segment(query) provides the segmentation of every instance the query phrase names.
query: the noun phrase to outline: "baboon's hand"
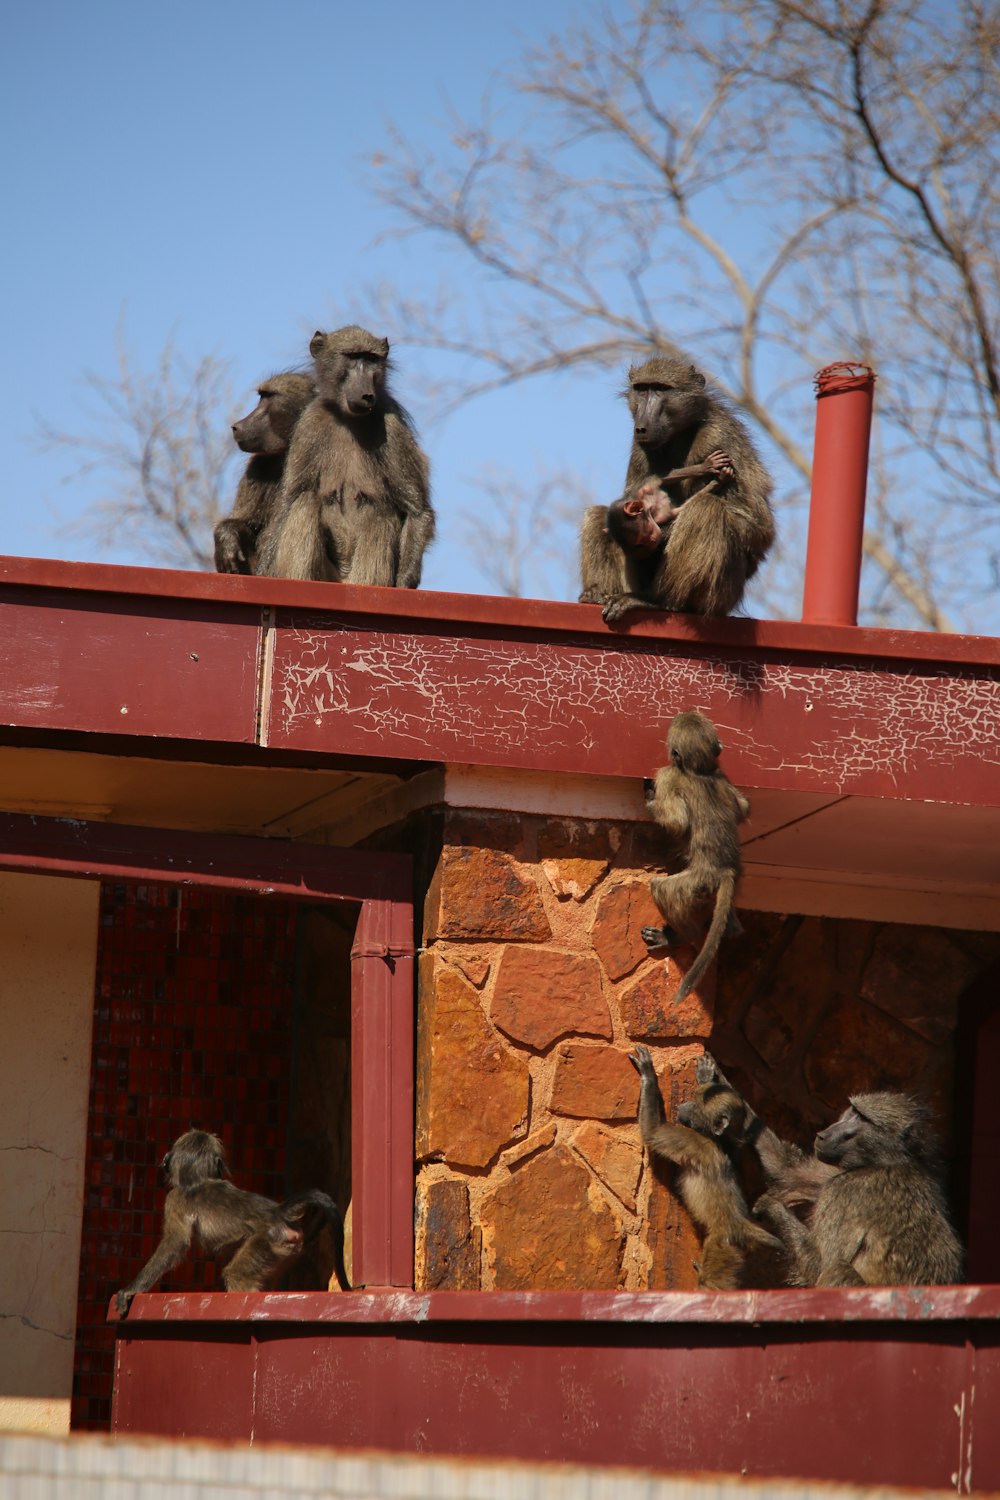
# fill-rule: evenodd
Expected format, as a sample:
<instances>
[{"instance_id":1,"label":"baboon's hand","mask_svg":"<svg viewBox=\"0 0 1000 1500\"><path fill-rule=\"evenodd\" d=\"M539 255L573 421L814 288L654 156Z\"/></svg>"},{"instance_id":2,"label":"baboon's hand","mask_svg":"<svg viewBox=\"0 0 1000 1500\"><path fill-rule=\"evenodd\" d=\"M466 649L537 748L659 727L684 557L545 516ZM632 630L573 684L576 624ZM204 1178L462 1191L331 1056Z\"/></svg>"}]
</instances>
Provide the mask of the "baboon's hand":
<instances>
[{"instance_id":1,"label":"baboon's hand","mask_svg":"<svg viewBox=\"0 0 1000 1500\"><path fill-rule=\"evenodd\" d=\"M670 940L662 928L649 926L641 928L641 936L649 951L666 948L671 946Z\"/></svg>"},{"instance_id":2,"label":"baboon's hand","mask_svg":"<svg viewBox=\"0 0 1000 1500\"><path fill-rule=\"evenodd\" d=\"M719 1081L719 1071L714 1059L709 1053L705 1052L697 1061L695 1067L695 1078L698 1085L708 1085Z\"/></svg>"},{"instance_id":3,"label":"baboon's hand","mask_svg":"<svg viewBox=\"0 0 1000 1500\"><path fill-rule=\"evenodd\" d=\"M655 1078L655 1070L649 1049L644 1044L637 1044L632 1052L628 1054L629 1059L642 1078L650 1077Z\"/></svg>"},{"instance_id":4,"label":"baboon's hand","mask_svg":"<svg viewBox=\"0 0 1000 1500\"><path fill-rule=\"evenodd\" d=\"M590 587L582 591L578 597L578 602L585 604L591 604L604 605L606 597L603 591L595 587Z\"/></svg>"},{"instance_id":5,"label":"baboon's hand","mask_svg":"<svg viewBox=\"0 0 1000 1500\"><path fill-rule=\"evenodd\" d=\"M116 1306L120 1320L127 1317L131 1301L134 1294L124 1290L119 1290L116 1295Z\"/></svg>"},{"instance_id":6,"label":"baboon's hand","mask_svg":"<svg viewBox=\"0 0 1000 1500\"><path fill-rule=\"evenodd\" d=\"M710 468L718 478L725 480L735 477L735 468L728 454L722 450L715 450L707 456L705 463L706 467Z\"/></svg>"}]
</instances>

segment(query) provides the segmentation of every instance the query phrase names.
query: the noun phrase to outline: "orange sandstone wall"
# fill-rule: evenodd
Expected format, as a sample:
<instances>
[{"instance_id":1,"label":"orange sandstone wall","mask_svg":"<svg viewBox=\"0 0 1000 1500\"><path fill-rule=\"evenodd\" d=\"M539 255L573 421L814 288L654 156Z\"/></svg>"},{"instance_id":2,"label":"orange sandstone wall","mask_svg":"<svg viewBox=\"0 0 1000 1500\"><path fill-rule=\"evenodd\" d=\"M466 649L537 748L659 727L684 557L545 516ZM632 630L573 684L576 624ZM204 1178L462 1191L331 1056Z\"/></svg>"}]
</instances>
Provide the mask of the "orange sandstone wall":
<instances>
[{"instance_id":1,"label":"orange sandstone wall","mask_svg":"<svg viewBox=\"0 0 1000 1500\"><path fill-rule=\"evenodd\" d=\"M669 1169L644 1163L636 1119L638 1079L625 1054L640 1039L653 1051L669 1116L694 1087L693 1064L706 1044L774 1128L808 1148L815 1130L839 1114L849 1093L880 1087L911 1088L930 1096L948 1136L953 1112L955 1037L961 995L1000 957L1000 935L741 911L745 934L723 945L717 973L679 1009L670 1005L681 971L672 960L649 959L639 929L658 918L647 892L649 874L663 867L664 848L655 827L451 810L409 829L426 893L419 977L417 1091L417 1287L427 1289L692 1288L699 1240L670 1186Z\"/></svg>"}]
</instances>

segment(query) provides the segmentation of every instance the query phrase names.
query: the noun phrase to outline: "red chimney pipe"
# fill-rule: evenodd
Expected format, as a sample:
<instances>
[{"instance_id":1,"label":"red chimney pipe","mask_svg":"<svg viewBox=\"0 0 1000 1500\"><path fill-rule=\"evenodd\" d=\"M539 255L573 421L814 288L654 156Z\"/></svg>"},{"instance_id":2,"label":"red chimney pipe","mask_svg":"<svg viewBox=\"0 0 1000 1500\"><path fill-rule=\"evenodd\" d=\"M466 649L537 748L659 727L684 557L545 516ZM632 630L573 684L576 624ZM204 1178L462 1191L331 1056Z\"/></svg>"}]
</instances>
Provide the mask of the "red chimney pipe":
<instances>
[{"instance_id":1,"label":"red chimney pipe","mask_svg":"<svg viewBox=\"0 0 1000 1500\"><path fill-rule=\"evenodd\" d=\"M856 625L857 618L868 460L875 373L868 365L844 362L828 366L816 374L817 414L802 615L803 623Z\"/></svg>"}]
</instances>

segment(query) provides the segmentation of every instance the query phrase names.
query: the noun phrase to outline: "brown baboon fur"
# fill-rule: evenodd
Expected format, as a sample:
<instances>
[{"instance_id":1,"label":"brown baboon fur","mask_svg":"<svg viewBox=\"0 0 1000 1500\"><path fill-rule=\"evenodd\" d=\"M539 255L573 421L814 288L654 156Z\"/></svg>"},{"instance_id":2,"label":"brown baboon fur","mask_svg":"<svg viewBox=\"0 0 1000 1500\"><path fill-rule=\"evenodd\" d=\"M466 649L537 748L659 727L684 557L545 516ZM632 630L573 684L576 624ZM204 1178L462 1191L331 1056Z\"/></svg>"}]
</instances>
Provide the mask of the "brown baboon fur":
<instances>
[{"instance_id":1,"label":"brown baboon fur","mask_svg":"<svg viewBox=\"0 0 1000 1500\"><path fill-rule=\"evenodd\" d=\"M681 1000L696 986L710 964L724 935L737 935L741 930L733 910L734 893L741 866L737 825L749 817L750 803L732 784L716 762L722 749L713 723L695 710L677 714L670 725L667 744L671 764L659 770L647 804L652 817L676 840L686 859L686 868L678 874L653 878L649 890L665 922L661 928L643 927L642 936L650 950L682 942L699 942L705 917L712 915L702 948L678 989L676 1000Z\"/></svg>"},{"instance_id":2,"label":"brown baboon fur","mask_svg":"<svg viewBox=\"0 0 1000 1500\"><path fill-rule=\"evenodd\" d=\"M626 394L635 427L625 486L626 499L653 481L669 490L675 513L664 520L662 546L654 556L634 557L608 531L608 507L590 507L585 514L581 533L583 602L602 603L604 619L612 623L630 610L654 608L707 615L728 615L740 605L746 586L774 541L774 522L770 502L772 482L761 462L746 427L720 394L707 388L704 375L683 358L656 357L630 369ZM714 452L722 455L729 465L703 486L698 469ZM681 478L675 470L695 470Z\"/></svg>"},{"instance_id":3,"label":"brown baboon fur","mask_svg":"<svg viewBox=\"0 0 1000 1500\"><path fill-rule=\"evenodd\" d=\"M793 1215L777 1193L767 1193L753 1209L782 1238L792 1261L792 1284L807 1286L956 1284L963 1273L963 1250L951 1225L940 1181L937 1145L924 1108L905 1094L883 1092L855 1096L839 1119L815 1137L815 1153L820 1162L836 1169L821 1188L806 1225Z\"/></svg>"},{"instance_id":4,"label":"brown baboon fur","mask_svg":"<svg viewBox=\"0 0 1000 1500\"><path fill-rule=\"evenodd\" d=\"M773 1272L760 1278L748 1275L745 1263L749 1253L766 1251L771 1259L782 1254L782 1243L751 1220L736 1175L728 1144L738 1138L743 1120L743 1101L730 1088L713 1083L698 1086L693 1098L678 1110L678 1124L668 1123L649 1048L639 1044L629 1056L641 1077L639 1120L643 1140L649 1151L678 1165L677 1187L683 1202L704 1236L698 1286L703 1289L731 1289L765 1280L772 1285L781 1281Z\"/></svg>"},{"instance_id":5,"label":"brown baboon fur","mask_svg":"<svg viewBox=\"0 0 1000 1500\"><path fill-rule=\"evenodd\" d=\"M242 451L252 455L241 478L232 512L217 525L214 532L216 570L225 573L253 573L258 539L270 517L281 491L286 455L295 425L315 394L312 377L292 370L272 376L258 387L259 402L252 412L232 425L234 439Z\"/></svg>"},{"instance_id":6,"label":"brown baboon fur","mask_svg":"<svg viewBox=\"0 0 1000 1500\"><path fill-rule=\"evenodd\" d=\"M316 332L309 345L315 364L316 396L297 423L286 464L282 493L273 518L261 538L258 571L273 576L412 588L419 586L424 551L433 537L435 524L429 496L428 462L417 442L408 415L387 388L389 343L353 325L328 333Z\"/></svg>"},{"instance_id":7,"label":"brown baboon fur","mask_svg":"<svg viewBox=\"0 0 1000 1500\"><path fill-rule=\"evenodd\" d=\"M128 1287L115 1294L119 1316L126 1317L133 1295L150 1289L185 1258L192 1244L224 1265L222 1280L226 1291L261 1291L278 1285L288 1272L296 1272L295 1286L303 1286L303 1272L308 1266L306 1285L326 1291L334 1271L343 1290L350 1290L343 1259L344 1227L337 1204L319 1189L300 1192L280 1204L263 1196L242 1190L229 1181L225 1151L219 1136L195 1129L179 1137L161 1163L171 1185L164 1204L164 1225L161 1240L149 1260Z\"/></svg>"}]
</instances>

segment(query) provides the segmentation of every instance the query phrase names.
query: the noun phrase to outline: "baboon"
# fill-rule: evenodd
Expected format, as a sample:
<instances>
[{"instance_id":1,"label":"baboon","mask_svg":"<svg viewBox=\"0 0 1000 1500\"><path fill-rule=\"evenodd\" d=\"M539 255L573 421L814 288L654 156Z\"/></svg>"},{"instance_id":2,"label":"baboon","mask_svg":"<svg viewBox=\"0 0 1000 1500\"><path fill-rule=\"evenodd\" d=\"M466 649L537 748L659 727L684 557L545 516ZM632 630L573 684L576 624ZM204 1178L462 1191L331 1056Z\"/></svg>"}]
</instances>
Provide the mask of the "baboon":
<instances>
[{"instance_id":1,"label":"baboon","mask_svg":"<svg viewBox=\"0 0 1000 1500\"><path fill-rule=\"evenodd\" d=\"M768 1194L787 1207L809 1210L828 1181L840 1171L839 1167L822 1161L781 1138L765 1124L724 1075L713 1057L706 1053L697 1062L695 1068L696 1081L700 1084L719 1084L740 1099L743 1112L740 1145L752 1148L758 1159Z\"/></svg>"},{"instance_id":2,"label":"baboon","mask_svg":"<svg viewBox=\"0 0 1000 1500\"><path fill-rule=\"evenodd\" d=\"M744 1101L726 1086L710 1083L698 1087L692 1099L678 1110L678 1124L668 1123L651 1055L646 1046L638 1044L629 1056L641 1079L639 1122L644 1143L650 1151L679 1166L677 1186L682 1200L704 1236L698 1286L704 1289L732 1289L746 1284L745 1263L749 1252L765 1250L772 1256L782 1254L782 1243L750 1219L729 1151L731 1142L738 1138L743 1121Z\"/></svg>"},{"instance_id":3,"label":"baboon","mask_svg":"<svg viewBox=\"0 0 1000 1500\"><path fill-rule=\"evenodd\" d=\"M409 416L387 389L389 343L353 325L330 333L315 332L309 346L314 359L316 395L296 426L286 464L282 493L274 514L261 539L258 571L272 576L410 588L419 586L424 552L436 529L429 496L428 463L416 440Z\"/></svg>"},{"instance_id":4,"label":"baboon","mask_svg":"<svg viewBox=\"0 0 1000 1500\"><path fill-rule=\"evenodd\" d=\"M232 425L234 439L241 450L252 455L241 478L232 512L217 525L214 533L216 571L224 573L253 574L258 539L270 516L281 490L286 454L295 424L315 395L312 377L292 370L272 376L258 387L259 402L253 411Z\"/></svg>"},{"instance_id":5,"label":"baboon","mask_svg":"<svg viewBox=\"0 0 1000 1500\"><path fill-rule=\"evenodd\" d=\"M343 1290L350 1290L343 1258L344 1227L337 1204L319 1189L300 1192L280 1204L260 1195L239 1189L228 1178L228 1166L222 1141L210 1132L191 1130L176 1140L161 1163L171 1185L164 1204L164 1225L161 1239L152 1256L128 1287L115 1294L119 1317L126 1317L133 1295L148 1290L184 1259L192 1244L224 1265L222 1280L226 1291L260 1291L276 1286L287 1271L312 1265L312 1289L326 1289L333 1271Z\"/></svg>"},{"instance_id":6,"label":"baboon","mask_svg":"<svg viewBox=\"0 0 1000 1500\"><path fill-rule=\"evenodd\" d=\"M686 858L686 868L678 874L653 878L650 893L665 921L662 928L644 927L641 934L650 951L679 942L698 942L705 916L711 911L711 921L701 950L684 978L675 998L681 1001L697 984L710 964L724 935L737 935L742 930L733 910L734 890L742 867L736 826L749 816L750 802L734 787L717 763L722 747L713 724L696 710L677 714L670 725L667 744L671 765L660 769L646 803L653 818L677 840Z\"/></svg>"},{"instance_id":7,"label":"baboon","mask_svg":"<svg viewBox=\"0 0 1000 1500\"><path fill-rule=\"evenodd\" d=\"M683 358L656 357L630 369L626 394L635 427L625 486L625 503L650 493L649 482L675 488L668 525L661 529L661 541L650 549L643 564L615 538L610 508L592 506L585 514L582 531L582 602L601 602L603 618L611 624L632 609L652 609L722 616L736 609L751 578L774 541L774 522L770 502L772 483L757 454L746 427L719 394L707 388L704 375ZM701 486L704 465L710 465L709 483Z\"/></svg>"},{"instance_id":8,"label":"baboon","mask_svg":"<svg viewBox=\"0 0 1000 1500\"><path fill-rule=\"evenodd\" d=\"M885 1092L855 1095L838 1120L814 1138L817 1159L837 1169L821 1188L807 1223L800 1222L776 1193L764 1194L753 1210L781 1237L792 1260L791 1284L804 1286L911 1285L956 1283L962 1276L964 1251L951 1225L939 1179L938 1148L924 1108L905 1094Z\"/></svg>"}]
</instances>

